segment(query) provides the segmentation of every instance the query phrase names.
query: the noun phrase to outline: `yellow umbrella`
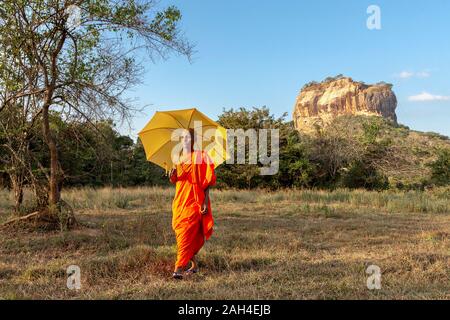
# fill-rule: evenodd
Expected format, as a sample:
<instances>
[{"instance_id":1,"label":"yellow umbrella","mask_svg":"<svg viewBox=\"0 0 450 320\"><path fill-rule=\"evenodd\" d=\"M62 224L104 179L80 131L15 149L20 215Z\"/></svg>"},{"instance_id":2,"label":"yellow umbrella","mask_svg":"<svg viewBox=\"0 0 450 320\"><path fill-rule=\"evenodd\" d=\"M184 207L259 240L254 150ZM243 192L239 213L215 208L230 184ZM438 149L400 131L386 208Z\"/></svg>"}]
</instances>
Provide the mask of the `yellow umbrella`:
<instances>
[{"instance_id":1,"label":"yellow umbrella","mask_svg":"<svg viewBox=\"0 0 450 320\"><path fill-rule=\"evenodd\" d=\"M174 165L174 161L173 154L175 154L174 150L180 150L181 143L180 139L182 131L176 129L194 129L196 137L196 147L206 151L213 161L216 167L225 161L228 157L226 150L226 129L199 111L195 108L169 111L157 111L152 118L147 124L138 134L143 144L147 160L153 162L167 171L171 169Z\"/></svg>"}]
</instances>

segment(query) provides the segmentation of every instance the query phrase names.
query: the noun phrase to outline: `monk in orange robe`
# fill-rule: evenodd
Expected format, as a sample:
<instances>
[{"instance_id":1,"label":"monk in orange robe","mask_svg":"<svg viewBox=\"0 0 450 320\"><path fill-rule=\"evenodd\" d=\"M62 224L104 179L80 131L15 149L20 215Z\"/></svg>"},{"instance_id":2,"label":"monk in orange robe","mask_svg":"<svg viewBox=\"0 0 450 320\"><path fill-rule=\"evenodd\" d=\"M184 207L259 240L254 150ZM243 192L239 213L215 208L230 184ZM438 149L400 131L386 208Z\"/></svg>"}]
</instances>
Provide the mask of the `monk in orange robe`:
<instances>
[{"instance_id":1,"label":"monk in orange robe","mask_svg":"<svg viewBox=\"0 0 450 320\"><path fill-rule=\"evenodd\" d=\"M215 184L216 180L213 161L204 151L194 150L193 146L194 136L193 130L190 130L182 137L184 145L180 161L170 173L170 181L176 185L176 191L172 206L172 210L173 214L172 223L173 230L175 231L177 244L177 258L173 275L174 278L181 279L185 270L187 274L198 272L198 267L195 260L195 256L210 237L213 231L213 220L209 195L209 187ZM186 270L189 263L191 264L190 268Z\"/></svg>"}]
</instances>

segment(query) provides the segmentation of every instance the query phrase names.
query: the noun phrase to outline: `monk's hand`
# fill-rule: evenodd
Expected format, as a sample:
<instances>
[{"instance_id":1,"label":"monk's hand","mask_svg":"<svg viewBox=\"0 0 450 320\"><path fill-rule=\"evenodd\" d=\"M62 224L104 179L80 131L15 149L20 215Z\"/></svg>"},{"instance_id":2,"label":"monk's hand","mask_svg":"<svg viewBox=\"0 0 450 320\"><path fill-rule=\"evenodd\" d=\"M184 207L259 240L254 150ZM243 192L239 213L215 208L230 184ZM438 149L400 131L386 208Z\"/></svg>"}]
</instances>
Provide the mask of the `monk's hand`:
<instances>
[{"instance_id":1,"label":"monk's hand","mask_svg":"<svg viewBox=\"0 0 450 320\"><path fill-rule=\"evenodd\" d=\"M207 213L208 212L208 208L209 196L207 193L206 195L200 209L202 214L203 215Z\"/></svg>"},{"instance_id":2,"label":"monk's hand","mask_svg":"<svg viewBox=\"0 0 450 320\"><path fill-rule=\"evenodd\" d=\"M204 202L201 207L201 212L203 215L207 213L208 212L208 208L206 202Z\"/></svg>"},{"instance_id":3,"label":"monk's hand","mask_svg":"<svg viewBox=\"0 0 450 320\"><path fill-rule=\"evenodd\" d=\"M206 189L205 191L205 195L203 203L201 206L201 212L203 215L207 213L208 211L209 194L209 189Z\"/></svg>"}]
</instances>

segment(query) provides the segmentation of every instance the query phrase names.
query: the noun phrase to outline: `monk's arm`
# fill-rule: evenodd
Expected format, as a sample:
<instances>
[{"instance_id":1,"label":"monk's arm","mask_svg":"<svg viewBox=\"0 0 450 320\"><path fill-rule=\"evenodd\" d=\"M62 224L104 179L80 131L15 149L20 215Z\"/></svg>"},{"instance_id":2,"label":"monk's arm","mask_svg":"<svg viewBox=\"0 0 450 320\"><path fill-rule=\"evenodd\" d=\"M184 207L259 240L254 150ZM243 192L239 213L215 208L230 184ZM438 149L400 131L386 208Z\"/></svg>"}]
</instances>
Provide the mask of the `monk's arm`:
<instances>
[{"instance_id":1,"label":"monk's arm","mask_svg":"<svg viewBox=\"0 0 450 320\"><path fill-rule=\"evenodd\" d=\"M210 187L208 186L205 190L205 203L208 203L209 199L209 191Z\"/></svg>"},{"instance_id":2,"label":"monk's arm","mask_svg":"<svg viewBox=\"0 0 450 320\"><path fill-rule=\"evenodd\" d=\"M209 185L204 191L204 193L205 195L203 204L201 210L202 213L207 213L209 200Z\"/></svg>"}]
</instances>

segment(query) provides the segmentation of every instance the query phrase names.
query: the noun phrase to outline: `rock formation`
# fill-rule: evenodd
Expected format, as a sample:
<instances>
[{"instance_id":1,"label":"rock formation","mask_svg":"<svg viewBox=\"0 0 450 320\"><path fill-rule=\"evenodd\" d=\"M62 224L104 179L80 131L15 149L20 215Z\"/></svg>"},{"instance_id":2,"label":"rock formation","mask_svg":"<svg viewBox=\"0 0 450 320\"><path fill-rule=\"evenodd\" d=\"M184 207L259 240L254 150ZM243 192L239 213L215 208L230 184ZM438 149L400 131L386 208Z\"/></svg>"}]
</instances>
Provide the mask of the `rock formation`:
<instances>
[{"instance_id":1,"label":"rock formation","mask_svg":"<svg viewBox=\"0 0 450 320\"><path fill-rule=\"evenodd\" d=\"M310 132L314 130L316 126L322 127L328 124L336 117L342 115L373 115L385 117L395 122L398 121L395 112L397 104L397 99L392 89L392 85L383 82L373 85L368 85L361 82L357 82L348 77L338 76L334 78L328 78L320 83L313 82L304 86L297 98L293 113L293 120L297 129L304 132Z\"/></svg>"}]
</instances>

